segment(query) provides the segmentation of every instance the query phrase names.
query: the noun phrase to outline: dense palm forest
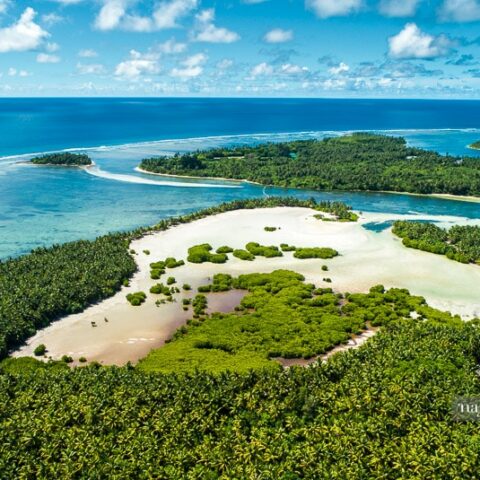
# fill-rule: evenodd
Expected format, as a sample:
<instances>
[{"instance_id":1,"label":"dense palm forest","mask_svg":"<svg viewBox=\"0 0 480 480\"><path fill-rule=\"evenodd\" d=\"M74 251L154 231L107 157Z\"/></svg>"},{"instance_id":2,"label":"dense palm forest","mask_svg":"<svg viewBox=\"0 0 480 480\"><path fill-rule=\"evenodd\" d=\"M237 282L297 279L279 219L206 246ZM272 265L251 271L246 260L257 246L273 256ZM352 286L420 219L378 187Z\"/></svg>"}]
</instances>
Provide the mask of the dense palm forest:
<instances>
[{"instance_id":1,"label":"dense palm forest","mask_svg":"<svg viewBox=\"0 0 480 480\"><path fill-rule=\"evenodd\" d=\"M30 159L31 163L38 165L44 165L67 166L87 166L92 165L92 160L85 154L76 154L68 152L58 153L48 154L37 157Z\"/></svg>"},{"instance_id":2,"label":"dense palm forest","mask_svg":"<svg viewBox=\"0 0 480 480\"><path fill-rule=\"evenodd\" d=\"M408 247L417 249L446 256L450 259L464 263L476 263L480 264L480 226L460 226L456 225L447 230L430 223L407 221L396 221L393 227L393 233L402 238L403 244Z\"/></svg>"},{"instance_id":3,"label":"dense palm forest","mask_svg":"<svg viewBox=\"0 0 480 480\"><path fill-rule=\"evenodd\" d=\"M5 356L8 350L18 345L38 329L46 326L61 316L82 311L89 305L114 294L136 270L136 264L129 251L128 245L132 239L153 230L164 230L181 223L186 223L215 214L240 209L282 206L293 206L313 208L317 210L347 216L351 214L350 208L339 202L325 202L317 203L313 200L306 200L276 197L276 198L255 199L226 203L182 216L163 220L153 227L148 227L124 234L114 234L101 237L94 241L79 241L36 250L25 256L0 262L0 359Z\"/></svg>"},{"instance_id":4,"label":"dense palm forest","mask_svg":"<svg viewBox=\"0 0 480 480\"><path fill-rule=\"evenodd\" d=\"M123 235L112 235L107 237L101 237L94 241L79 241L47 248L40 248L25 256L0 263L0 358L6 355L7 350L34 334L36 330L46 326L53 320L63 315L79 312L94 302L112 295L119 289L123 282L131 276L136 269L135 262L128 252L128 239Z\"/></svg>"},{"instance_id":5,"label":"dense palm forest","mask_svg":"<svg viewBox=\"0 0 480 480\"><path fill-rule=\"evenodd\" d=\"M243 179L266 185L324 190L358 190L407 192L424 194L439 193L459 195L480 195L480 159L462 158L441 155L437 153L407 146L405 139L361 133L353 135L316 141L299 141L275 144L264 144L252 147L244 146L228 149L216 149L166 157L144 159L139 167L147 171L166 174Z\"/></svg>"},{"instance_id":6,"label":"dense palm forest","mask_svg":"<svg viewBox=\"0 0 480 480\"><path fill-rule=\"evenodd\" d=\"M32 478L45 479L59 478L220 479L382 479L477 480L480 467L480 445L478 422L455 422L450 408L457 395L480 395L480 385L476 371L479 360L480 336L477 325L456 320L433 319L425 321L408 319L392 322L360 349L338 354L324 364L308 368L293 367L287 370L259 370L244 374L231 372L215 375L197 372L188 376L149 374L130 368L86 367L70 370L57 365L35 367L30 360L7 360L0 375L0 468L2 479Z\"/></svg>"}]
</instances>

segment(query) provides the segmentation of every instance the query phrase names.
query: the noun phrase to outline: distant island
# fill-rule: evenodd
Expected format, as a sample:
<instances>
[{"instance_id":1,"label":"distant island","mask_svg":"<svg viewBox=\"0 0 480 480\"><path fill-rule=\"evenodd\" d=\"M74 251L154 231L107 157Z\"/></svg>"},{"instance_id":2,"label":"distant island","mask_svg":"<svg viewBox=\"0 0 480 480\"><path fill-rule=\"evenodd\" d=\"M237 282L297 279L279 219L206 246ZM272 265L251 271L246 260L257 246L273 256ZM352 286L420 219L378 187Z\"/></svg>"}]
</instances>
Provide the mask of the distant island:
<instances>
[{"instance_id":1,"label":"distant island","mask_svg":"<svg viewBox=\"0 0 480 480\"><path fill-rule=\"evenodd\" d=\"M76 154L67 152L58 153L48 154L32 158L29 162L38 165L65 166L72 167L80 167L89 166L93 164L92 160L85 154Z\"/></svg>"},{"instance_id":2,"label":"distant island","mask_svg":"<svg viewBox=\"0 0 480 480\"><path fill-rule=\"evenodd\" d=\"M320 190L388 191L421 194L442 194L480 196L480 163L476 158L447 156L431 151L407 146L405 139L365 133L356 133L351 135L320 140L298 141L215 149L166 157L144 159L138 168L149 173L199 177L214 177L252 181L263 185Z\"/></svg>"},{"instance_id":3,"label":"distant island","mask_svg":"<svg viewBox=\"0 0 480 480\"><path fill-rule=\"evenodd\" d=\"M480 150L480 141L476 141L478 142L475 142L470 145L469 144L469 148L477 150Z\"/></svg>"}]
</instances>

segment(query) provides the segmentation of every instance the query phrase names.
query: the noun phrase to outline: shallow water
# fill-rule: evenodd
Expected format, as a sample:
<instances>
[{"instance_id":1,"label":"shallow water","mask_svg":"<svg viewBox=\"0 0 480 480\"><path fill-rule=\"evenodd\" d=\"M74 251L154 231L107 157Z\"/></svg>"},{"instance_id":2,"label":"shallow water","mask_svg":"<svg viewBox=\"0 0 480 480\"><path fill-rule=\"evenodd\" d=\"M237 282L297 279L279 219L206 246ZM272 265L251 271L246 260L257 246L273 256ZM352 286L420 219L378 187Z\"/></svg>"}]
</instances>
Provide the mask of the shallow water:
<instances>
[{"instance_id":1,"label":"shallow water","mask_svg":"<svg viewBox=\"0 0 480 480\"><path fill-rule=\"evenodd\" d=\"M319 200L342 200L361 211L445 215L480 219L480 204L441 199L379 193L332 192L314 192L262 187L246 183L164 178L140 173L134 170L142 158L212 147L296 139L322 138L355 130L373 130L406 137L412 145L460 155L480 155L466 146L480 138L476 115L479 102L349 101L250 100L246 101L222 100L101 100L85 100L19 101L0 101L0 154L9 155L0 159L0 258L22 254L34 248L84 238L92 238L111 231L126 230L155 223L162 218L183 214L230 200L275 195L291 195L307 198L312 196ZM13 156L20 153L56 150L75 146L85 147L98 166L91 171L22 165L15 162L29 158ZM257 131L269 132L288 131L293 133L251 133ZM94 147L94 145L119 144L112 147Z\"/></svg>"}]
</instances>

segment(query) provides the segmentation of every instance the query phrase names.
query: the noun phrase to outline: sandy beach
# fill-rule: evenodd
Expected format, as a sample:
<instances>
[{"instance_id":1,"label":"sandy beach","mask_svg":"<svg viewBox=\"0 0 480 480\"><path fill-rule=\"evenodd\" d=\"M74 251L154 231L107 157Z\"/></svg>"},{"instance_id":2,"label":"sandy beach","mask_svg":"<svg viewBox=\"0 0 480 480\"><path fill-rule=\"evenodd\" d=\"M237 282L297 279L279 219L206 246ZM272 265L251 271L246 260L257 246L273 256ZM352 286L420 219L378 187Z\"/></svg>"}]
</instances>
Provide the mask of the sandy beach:
<instances>
[{"instance_id":1,"label":"sandy beach","mask_svg":"<svg viewBox=\"0 0 480 480\"><path fill-rule=\"evenodd\" d=\"M70 355L76 360L81 356L107 364L123 365L128 361L136 362L153 348L160 347L170 335L190 317L192 312L183 312L182 298L194 296L199 285L207 284L214 273L229 273L233 275L255 272L268 272L281 268L297 271L318 286L332 286L335 290L345 292L364 292L374 285L407 288L414 294L423 295L432 306L460 314L467 319L480 315L480 266L461 264L436 255L405 248L389 229L378 233L362 228L366 223L380 223L397 219L423 219L441 221L443 225L480 223L455 217L440 217L411 215L363 214L357 223L322 222L314 218L315 211L304 208L271 208L228 212L175 227L167 231L148 235L131 243L139 269L129 285L112 297L78 314L65 317L40 331L12 355L17 356L32 355L34 347L44 342L51 357L56 359L65 354ZM342 255L332 260L297 260L288 252L282 257L270 259L258 258L252 262L242 261L231 256L226 264L190 264L167 271L160 281L164 282L168 276L175 276L179 289L185 282L192 286L192 292L182 292L176 295L177 302L156 306L154 301L159 297L148 293L151 286L158 282L150 279L150 263L171 256L185 260L189 246L207 242L215 248L224 245L242 249L250 241L276 245L286 243L300 247L318 246L335 248ZM209 295L209 309L227 311L238 303L241 296L236 292ZM126 293L146 291L148 298L141 307L132 307L125 298ZM265 226L278 227L273 233L264 231ZM325 263L330 267L327 273L320 269ZM322 281L326 277L333 279L331 284Z\"/></svg>"}]
</instances>

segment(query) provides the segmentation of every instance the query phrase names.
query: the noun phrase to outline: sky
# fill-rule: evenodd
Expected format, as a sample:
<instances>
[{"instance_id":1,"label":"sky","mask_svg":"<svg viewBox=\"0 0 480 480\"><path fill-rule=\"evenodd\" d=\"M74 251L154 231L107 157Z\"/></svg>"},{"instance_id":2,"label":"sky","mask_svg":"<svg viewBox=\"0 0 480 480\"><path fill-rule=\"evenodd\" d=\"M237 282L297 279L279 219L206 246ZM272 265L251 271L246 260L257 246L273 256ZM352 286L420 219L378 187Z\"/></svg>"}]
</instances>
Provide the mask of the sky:
<instances>
[{"instance_id":1,"label":"sky","mask_svg":"<svg viewBox=\"0 0 480 480\"><path fill-rule=\"evenodd\" d=\"M299 97L358 98L477 98L480 91L480 0L129 0L0 0L0 96L128 96Z\"/></svg>"}]
</instances>

